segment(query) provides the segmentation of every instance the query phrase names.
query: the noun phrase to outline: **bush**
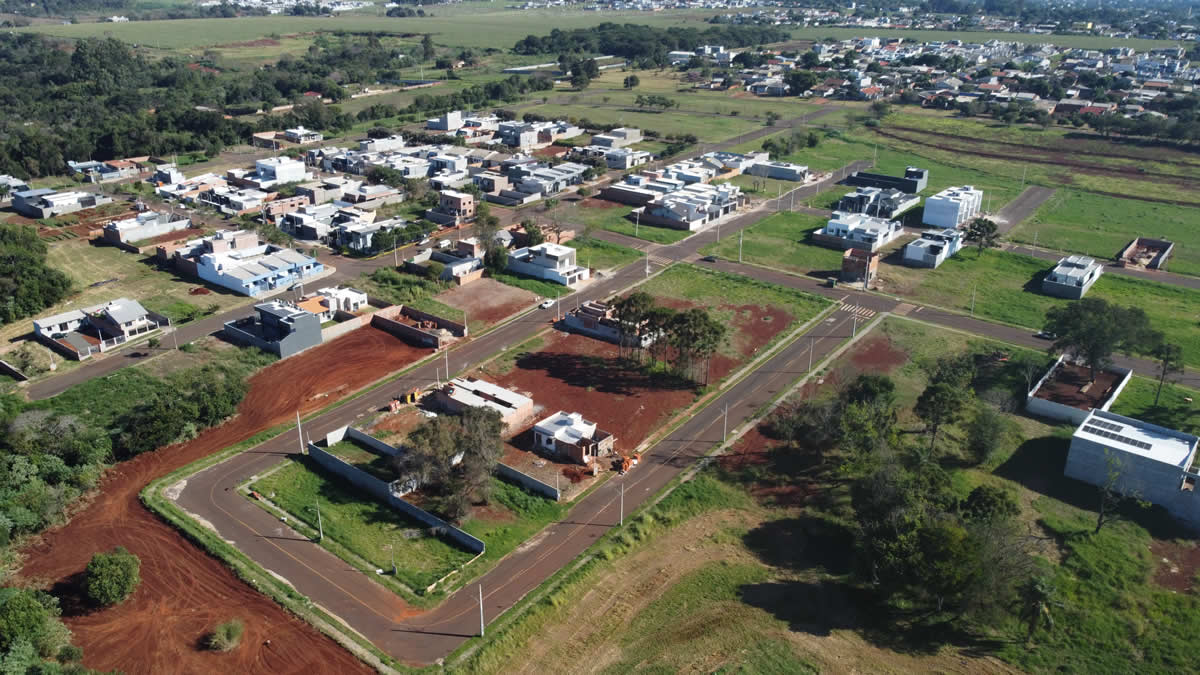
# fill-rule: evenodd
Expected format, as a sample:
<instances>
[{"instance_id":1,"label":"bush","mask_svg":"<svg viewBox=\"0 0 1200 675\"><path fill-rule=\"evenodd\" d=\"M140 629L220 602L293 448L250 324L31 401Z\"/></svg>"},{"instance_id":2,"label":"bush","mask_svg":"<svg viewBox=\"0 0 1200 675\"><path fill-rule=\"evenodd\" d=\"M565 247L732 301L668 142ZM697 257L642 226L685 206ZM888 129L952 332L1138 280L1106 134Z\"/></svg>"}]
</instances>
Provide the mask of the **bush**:
<instances>
[{"instance_id":1,"label":"bush","mask_svg":"<svg viewBox=\"0 0 1200 675\"><path fill-rule=\"evenodd\" d=\"M86 568L86 592L89 599L96 604L102 606L111 606L124 601L136 588L140 581L140 559L122 547L116 547L109 553L96 553Z\"/></svg>"},{"instance_id":2,"label":"bush","mask_svg":"<svg viewBox=\"0 0 1200 675\"><path fill-rule=\"evenodd\" d=\"M217 625L212 632L207 635L205 641L206 647L213 651L230 652L239 645L244 632L244 623L239 619L234 619Z\"/></svg>"},{"instance_id":3,"label":"bush","mask_svg":"<svg viewBox=\"0 0 1200 675\"><path fill-rule=\"evenodd\" d=\"M73 645L66 645L61 647L57 655L57 660L62 664L82 662L83 654L83 648Z\"/></svg>"}]
</instances>

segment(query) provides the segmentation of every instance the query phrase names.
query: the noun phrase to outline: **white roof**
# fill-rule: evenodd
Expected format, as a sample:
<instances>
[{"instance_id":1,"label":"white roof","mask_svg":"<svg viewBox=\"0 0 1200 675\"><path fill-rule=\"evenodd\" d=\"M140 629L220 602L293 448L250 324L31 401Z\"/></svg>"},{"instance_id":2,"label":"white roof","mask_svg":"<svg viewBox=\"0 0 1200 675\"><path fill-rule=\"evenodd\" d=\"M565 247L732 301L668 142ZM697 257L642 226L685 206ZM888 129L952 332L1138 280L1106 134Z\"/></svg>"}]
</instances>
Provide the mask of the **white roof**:
<instances>
[{"instance_id":1,"label":"white roof","mask_svg":"<svg viewBox=\"0 0 1200 675\"><path fill-rule=\"evenodd\" d=\"M529 248L532 251L536 251L546 255L562 257L574 251L573 248L563 245L547 242Z\"/></svg>"},{"instance_id":2,"label":"white roof","mask_svg":"<svg viewBox=\"0 0 1200 675\"><path fill-rule=\"evenodd\" d=\"M1184 470L1188 469L1199 439L1194 436L1112 413L1093 409L1073 435L1103 445L1115 451L1133 454L1177 467Z\"/></svg>"},{"instance_id":3,"label":"white roof","mask_svg":"<svg viewBox=\"0 0 1200 675\"><path fill-rule=\"evenodd\" d=\"M449 395L453 400L472 407L486 407L494 409L504 416L516 410L532 404L532 399L489 382L477 379L455 378L449 383L455 387Z\"/></svg>"},{"instance_id":4,"label":"white roof","mask_svg":"<svg viewBox=\"0 0 1200 675\"><path fill-rule=\"evenodd\" d=\"M580 440L593 438L596 432L596 423L585 420L580 413L567 413L559 410L553 415L537 423L534 428L538 432L569 444L577 444Z\"/></svg>"}]
</instances>

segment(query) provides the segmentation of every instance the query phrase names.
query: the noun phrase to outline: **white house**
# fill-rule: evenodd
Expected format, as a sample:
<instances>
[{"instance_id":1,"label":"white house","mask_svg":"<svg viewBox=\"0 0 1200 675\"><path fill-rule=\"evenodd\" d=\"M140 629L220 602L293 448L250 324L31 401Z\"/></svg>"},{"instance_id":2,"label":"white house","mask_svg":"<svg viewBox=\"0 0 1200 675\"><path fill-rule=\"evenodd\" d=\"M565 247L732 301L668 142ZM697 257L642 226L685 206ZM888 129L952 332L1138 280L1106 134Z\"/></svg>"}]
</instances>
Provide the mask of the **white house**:
<instances>
[{"instance_id":1,"label":"white house","mask_svg":"<svg viewBox=\"0 0 1200 675\"><path fill-rule=\"evenodd\" d=\"M1042 284L1042 291L1049 295L1073 299L1080 299L1100 277L1103 272L1103 266L1096 260L1090 257L1078 255L1072 255L1061 258L1053 269L1044 278Z\"/></svg>"},{"instance_id":2,"label":"white house","mask_svg":"<svg viewBox=\"0 0 1200 675\"><path fill-rule=\"evenodd\" d=\"M920 238L907 244L904 249L903 262L909 266L935 268L962 248L963 232L956 229L944 229L942 230L928 230L923 233Z\"/></svg>"},{"instance_id":3,"label":"white house","mask_svg":"<svg viewBox=\"0 0 1200 675\"><path fill-rule=\"evenodd\" d=\"M926 199L923 218L923 224L945 229L961 227L979 214L982 203L982 191L969 185L950 187Z\"/></svg>"},{"instance_id":4,"label":"white house","mask_svg":"<svg viewBox=\"0 0 1200 675\"><path fill-rule=\"evenodd\" d=\"M584 419L580 413L559 411L538 423L533 427L535 444L538 449L568 458L585 465L591 464L596 458L610 454L615 443L615 436L598 428L596 423Z\"/></svg>"},{"instance_id":5,"label":"white house","mask_svg":"<svg viewBox=\"0 0 1200 675\"><path fill-rule=\"evenodd\" d=\"M315 143L323 141L323 134L306 128L302 126L285 130L284 135L286 140L299 144Z\"/></svg>"},{"instance_id":6,"label":"white house","mask_svg":"<svg viewBox=\"0 0 1200 675\"><path fill-rule=\"evenodd\" d=\"M897 221L887 220L858 213L848 213L834 210L830 219L824 227L818 231L816 237L819 242L834 245L844 249L849 248L865 249L873 252L893 241L903 234L903 226Z\"/></svg>"},{"instance_id":7,"label":"white house","mask_svg":"<svg viewBox=\"0 0 1200 675\"><path fill-rule=\"evenodd\" d=\"M562 245L547 242L531 247L516 249L510 252L508 258L508 270L521 274L569 286L590 278L590 269L579 267L576 263L576 249Z\"/></svg>"}]
</instances>

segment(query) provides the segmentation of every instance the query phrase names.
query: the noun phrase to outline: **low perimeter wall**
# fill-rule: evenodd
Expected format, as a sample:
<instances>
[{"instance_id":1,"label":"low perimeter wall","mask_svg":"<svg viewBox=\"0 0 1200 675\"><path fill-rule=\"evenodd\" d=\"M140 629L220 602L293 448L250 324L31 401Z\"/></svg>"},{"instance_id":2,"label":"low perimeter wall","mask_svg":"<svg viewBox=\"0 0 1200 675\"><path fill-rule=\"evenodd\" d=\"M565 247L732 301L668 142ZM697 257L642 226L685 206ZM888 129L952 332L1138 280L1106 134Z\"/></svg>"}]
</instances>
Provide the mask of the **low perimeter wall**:
<instances>
[{"instance_id":1,"label":"low perimeter wall","mask_svg":"<svg viewBox=\"0 0 1200 675\"><path fill-rule=\"evenodd\" d=\"M484 542L460 529L394 495L387 483L357 468L330 454L314 444L309 443L308 448L311 459L324 469L342 478L386 505L436 530L474 554L484 553L486 547ZM344 437L344 428L338 437Z\"/></svg>"},{"instance_id":2,"label":"low perimeter wall","mask_svg":"<svg viewBox=\"0 0 1200 675\"><path fill-rule=\"evenodd\" d=\"M521 486L530 491L558 501L562 496L558 489L516 469L503 464L497 464L496 469L497 475Z\"/></svg>"},{"instance_id":3,"label":"low perimeter wall","mask_svg":"<svg viewBox=\"0 0 1200 675\"><path fill-rule=\"evenodd\" d=\"M1080 425L1089 414L1091 410L1085 410L1037 397L1036 393L1054 374L1066 358L1064 354L1059 357L1048 371L1027 394L1026 401L1026 411L1040 417ZM1132 370L1113 365L1104 370L1121 376L1112 393L1099 410L1108 411L1130 380L1132 374Z\"/></svg>"}]
</instances>

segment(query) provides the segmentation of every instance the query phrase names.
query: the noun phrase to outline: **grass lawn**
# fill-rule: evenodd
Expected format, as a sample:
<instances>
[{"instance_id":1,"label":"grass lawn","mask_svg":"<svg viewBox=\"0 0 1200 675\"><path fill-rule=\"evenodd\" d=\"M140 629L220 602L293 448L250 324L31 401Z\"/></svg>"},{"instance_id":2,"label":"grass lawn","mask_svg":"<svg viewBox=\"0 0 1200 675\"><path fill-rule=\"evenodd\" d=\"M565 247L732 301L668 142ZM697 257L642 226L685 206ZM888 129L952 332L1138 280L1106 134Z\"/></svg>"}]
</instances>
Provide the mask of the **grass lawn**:
<instances>
[{"instance_id":1,"label":"grass lawn","mask_svg":"<svg viewBox=\"0 0 1200 675\"><path fill-rule=\"evenodd\" d=\"M935 270L908 270L916 286L886 289L925 303L970 312L974 288L974 313L982 317L1035 329L1043 327L1046 310L1071 301L1044 295L1040 292L1041 280L1051 267L1049 262L1022 255L994 250L987 251L977 260L975 250L968 249L949 259ZM1162 331L1168 339L1181 345L1187 365L1200 365L1200 332L1195 329L1196 318L1200 313L1200 296L1191 290L1107 273L1089 290L1088 297L1102 298L1115 304L1143 308L1155 328Z\"/></svg>"},{"instance_id":2,"label":"grass lawn","mask_svg":"<svg viewBox=\"0 0 1200 675\"><path fill-rule=\"evenodd\" d=\"M840 270L843 252L803 242L812 231L824 225L827 219L814 215L785 211L769 216L743 231L741 238L742 261L803 274L818 271ZM739 235L732 235L716 243L705 246L700 252L732 260L738 260Z\"/></svg>"},{"instance_id":3,"label":"grass lawn","mask_svg":"<svg viewBox=\"0 0 1200 675\"><path fill-rule=\"evenodd\" d=\"M693 134L706 143L715 143L737 136L762 126L761 122L736 116L703 114L697 114L683 110L663 112L639 111L634 108L612 107L595 107L581 103L579 104L550 104L534 106L526 110L552 119L567 118L578 120L586 119L599 124L616 124L636 127L662 134Z\"/></svg>"},{"instance_id":4,"label":"grass lawn","mask_svg":"<svg viewBox=\"0 0 1200 675\"><path fill-rule=\"evenodd\" d=\"M472 554L439 537L429 534L425 525L370 498L334 476L324 473L315 465L301 459L287 461L280 469L254 482L251 487L295 518L315 528L317 524L314 506L319 500L326 541L323 545L341 558L345 554L332 544L340 545L376 568L390 569L392 552L397 560L397 579L413 590L422 590L472 558ZM384 546L393 546L393 551L385 550Z\"/></svg>"},{"instance_id":5,"label":"grass lawn","mask_svg":"<svg viewBox=\"0 0 1200 675\"><path fill-rule=\"evenodd\" d=\"M488 274L495 280L508 285L523 289L543 298L555 298L567 295L573 292L572 288L550 281L506 272L499 274Z\"/></svg>"},{"instance_id":6,"label":"grass lawn","mask_svg":"<svg viewBox=\"0 0 1200 675\"><path fill-rule=\"evenodd\" d=\"M787 312L792 318L792 325L797 325L814 317L828 305L827 300L800 291L756 281L743 276L714 271L688 264L674 264L638 288L656 297L684 300L699 306L717 309L723 306L740 306L745 305L775 308ZM787 333L787 327L781 327L770 344Z\"/></svg>"},{"instance_id":7,"label":"grass lawn","mask_svg":"<svg viewBox=\"0 0 1200 675\"><path fill-rule=\"evenodd\" d=\"M621 268L645 256L644 252L625 246L590 237L579 237L566 243L577 250L577 263L597 270Z\"/></svg>"},{"instance_id":8,"label":"grass lawn","mask_svg":"<svg viewBox=\"0 0 1200 675\"><path fill-rule=\"evenodd\" d=\"M1094 194L1061 188L1052 198L1042 205L1034 215L1011 232L1008 238L1018 241L1037 244L1052 249L1084 253L1100 258L1111 258L1138 235L1166 239L1176 244L1167 262L1167 269L1173 272L1200 276L1200 230L1196 226L1196 208L1154 203Z\"/></svg>"},{"instance_id":9,"label":"grass lawn","mask_svg":"<svg viewBox=\"0 0 1200 675\"><path fill-rule=\"evenodd\" d=\"M563 222L581 226L581 229L596 228L607 230L648 241L667 244L676 242L690 236L691 232L663 227L636 224L628 219L633 207L597 199L597 201L588 200L558 206L558 216ZM585 205L598 203L606 205L602 207Z\"/></svg>"},{"instance_id":10,"label":"grass lawn","mask_svg":"<svg viewBox=\"0 0 1200 675\"><path fill-rule=\"evenodd\" d=\"M170 271L159 271L150 258L107 246L93 246L83 240L77 239L50 244L47 264L62 271L72 279L77 292L64 301L28 319L0 326L0 340L7 341L30 331L30 320L125 297L136 300L152 311L161 311L174 321L192 311L215 305L218 311L249 304L253 299L219 287L208 285L199 279L181 277ZM211 292L205 295L190 295L188 291L197 287L207 287Z\"/></svg>"},{"instance_id":11,"label":"grass lawn","mask_svg":"<svg viewBox=\"0 0 1200 675\"><path fill-rule=\"evenodd\" d=\"M1155 393L1158 387L1157 379L1135 375L1121 392L1118 398L1110 408L1112 412L1193 434L1200 434L1200 392L1168 382L1163 385L1158 405L1155 405Z\"/></svg>"}]
</instances>

